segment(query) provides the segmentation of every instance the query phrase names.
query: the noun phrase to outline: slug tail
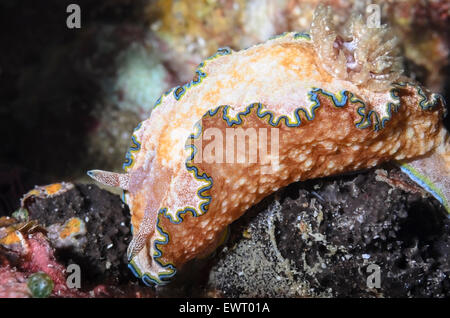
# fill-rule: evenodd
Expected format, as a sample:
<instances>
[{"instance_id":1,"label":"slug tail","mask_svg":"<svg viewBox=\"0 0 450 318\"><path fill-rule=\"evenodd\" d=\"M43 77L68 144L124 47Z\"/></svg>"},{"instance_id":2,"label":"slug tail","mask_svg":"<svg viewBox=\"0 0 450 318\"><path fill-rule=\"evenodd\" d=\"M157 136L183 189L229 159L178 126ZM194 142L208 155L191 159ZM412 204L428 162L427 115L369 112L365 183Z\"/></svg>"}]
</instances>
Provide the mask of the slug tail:
<instances>
[{"instance_id":1,"label":"slug tail","mask_svg":"<svg viewBox=\"0 0 450 318\"><path fill-rule=\"evenodd\" d=\"M411 161L399 163L401 170L409 176L414 181L431 194L445 207L448 213L450 213L450 138L447 132L445 133L441 144L431 155Z\"/></svg>"},{"instance_id":2,"label":"slug tail","mask_svg":"<svg viewBox=\"0 0 450 318\"><path fill-rule=\"evenodd\" d=\"M128 190L129 184L129 174L123 174L111 172L100 170L91 170L86 173L91 177L91 178L105 185L113 187L117 187L121 188L125 190Z\"/></svg>"}]
</instances>

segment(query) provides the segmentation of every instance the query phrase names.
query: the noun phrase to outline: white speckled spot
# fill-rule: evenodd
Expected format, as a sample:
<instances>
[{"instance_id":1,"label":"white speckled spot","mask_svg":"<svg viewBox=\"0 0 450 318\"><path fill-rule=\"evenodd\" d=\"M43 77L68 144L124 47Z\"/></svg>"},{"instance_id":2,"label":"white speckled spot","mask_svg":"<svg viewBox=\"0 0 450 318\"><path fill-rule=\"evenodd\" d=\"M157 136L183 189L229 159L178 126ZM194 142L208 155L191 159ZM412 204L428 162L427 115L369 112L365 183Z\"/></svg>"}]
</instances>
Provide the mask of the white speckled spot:
<instances>
[{"instance_id":1,"label":"white speckled spot","mask_svg":"<svg viewBox=\"0 0 450 318\"><path fill-rule=\"evenodd\" d=\"M370 150L374 152L378 152L383 146L385 144L381 141L379 141L377 142L370 147Z\"/></svg>"},{"instance_id":2,"label":"white speckled spot","mask_svg":"<svg viewBox=\"0 0 450 318\"><path fill-rule=\"evenodd\" d=\"M308 159L304 164L305 168L310 168L312 166L313 162L311 159Z\"/></svg>"},{"instance_id":3,"label":"white speckled spot","mask_svg":"<svg viewBox=\"0 0 450 318\"><path fill-rule=\"evenodd\" d=\"M397 152L398 150L401 146L401 142L399 141L397 142L396 142L392 149L389 151L389 155L390 153L391 155Z\"/></svg>"},{"instance_id":4,"label":"white speckled spot","mask_svg":"<svg viewBox=\"0 0 450 318\"><path fill-rule=\"evenodd\" d=\"M409 139L413 138L414 134L414 132L413 128L409 127L408 127L406 131L407 138Z\"/></svg>"}]
</instances>

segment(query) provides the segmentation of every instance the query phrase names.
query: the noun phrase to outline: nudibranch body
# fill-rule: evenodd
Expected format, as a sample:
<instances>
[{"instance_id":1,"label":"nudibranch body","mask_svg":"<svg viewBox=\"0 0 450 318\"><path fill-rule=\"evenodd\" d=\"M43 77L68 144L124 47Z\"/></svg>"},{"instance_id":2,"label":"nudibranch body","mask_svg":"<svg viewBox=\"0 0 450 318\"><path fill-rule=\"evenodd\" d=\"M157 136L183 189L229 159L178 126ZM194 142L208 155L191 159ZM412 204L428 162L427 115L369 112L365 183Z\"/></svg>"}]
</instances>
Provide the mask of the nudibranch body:
<instances>
[{"instance_id":1,"label":"nudibranch body","mask_svg":"<svg viewBox=\"0 0 450 318\"><path fill-rule=\"evenodd\" d=\"M191 82L166 92L157 102L150 118L141 123L135 130L125 164L125 174L95 170L88 172L95 180L125 189L124 196L132 214L133 238L128 251L131 270L147 284L162 284L167 282L183 264L215 247L227 225L237 219L251 206L278 189L296 181L338 174L372 167L387 161L407 162L418 157L441 163L440 170L423 183L448 207L449 140L441 122L444 112L443 99L399 75L397 55L392 54L396 42L390 39L382 45L381 38L386 35L385 30L367 30L356 19L346 36L335 35L320 11L314 22L321 28L311 28L311 35L303 33L287 33L237 53L225 47L200 65ZM405 170L420 177L427 172L426 166L415 161L405 165ZM252 153L268 155L251 161ZM239 148L239 140L245 144Z\"/></svg>"}]
</instances>

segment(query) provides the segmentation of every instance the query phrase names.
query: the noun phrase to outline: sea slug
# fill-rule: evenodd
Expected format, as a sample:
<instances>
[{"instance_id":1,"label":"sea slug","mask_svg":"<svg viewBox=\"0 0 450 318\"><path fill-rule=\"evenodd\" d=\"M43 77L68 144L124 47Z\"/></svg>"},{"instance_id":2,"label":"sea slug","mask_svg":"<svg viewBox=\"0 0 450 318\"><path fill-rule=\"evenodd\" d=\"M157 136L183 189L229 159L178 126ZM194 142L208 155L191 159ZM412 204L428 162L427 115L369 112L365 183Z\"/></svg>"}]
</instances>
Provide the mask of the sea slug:
<instances>
[{"instance_id":1,"label":"sea slug","mask_svg":"<svg viewBox=\"0 0 450 318\"><path fill-rule=\"evenodd\" d=\"M402 75L402 63L396 48L396 39L390 35L387 27L367 28L361 17L353 17L344 33L338 35L328 8L318 7L309 33L286 33L239 52L224 48L200 64L192 81L165 93L158 99L150 117L138 125L133 134L131 147L126 156L123 174L92 169L87 173L97 181L124 189L124 198L132 214L133 238L128 250L130 269L147 284L166 284L180 267L189 260L207 253L217 246L227 225L237 219L251 206L278 189L296 181L344 173L373 167L387 161L398 162L408 174L433 194L448 208L450 153L449 137L442 123L445 110L443 99Z\"/></svg>"}]
</instances>

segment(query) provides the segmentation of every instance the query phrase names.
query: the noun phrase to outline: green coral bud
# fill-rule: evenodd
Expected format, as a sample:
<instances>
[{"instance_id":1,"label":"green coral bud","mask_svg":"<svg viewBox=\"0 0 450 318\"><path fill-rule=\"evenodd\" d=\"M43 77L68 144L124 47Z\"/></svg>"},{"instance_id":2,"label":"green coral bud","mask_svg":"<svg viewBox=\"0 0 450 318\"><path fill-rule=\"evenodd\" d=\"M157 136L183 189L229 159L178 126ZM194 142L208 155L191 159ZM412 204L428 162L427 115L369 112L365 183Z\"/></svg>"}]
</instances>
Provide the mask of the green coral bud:
<instances>
[{"instance_id":1,"label":"green coral bud","mask_svg":"<svg viewBox=\"0 0 450 318\"><path fill-rule=\"evenodd\" d=\"M44 298L49 297L54 287L54 284L51 278L46 274L42 272L38 272L38 273L33 274L28 278L27 285L31 293L34 298Z\"/></svg>"},{"instance_id":2,"label":"green coral bud","mask_svg":"<svg viewBox=\"0 0 450 318\"><path fill-rule=\"evenodd\" d=\"M21 208L19 208L19 209L12 213L12 217L13 217L19 221L22 222L27 222L29 219L29 215L27 209Z\"/></svg>"}]
</instances>

